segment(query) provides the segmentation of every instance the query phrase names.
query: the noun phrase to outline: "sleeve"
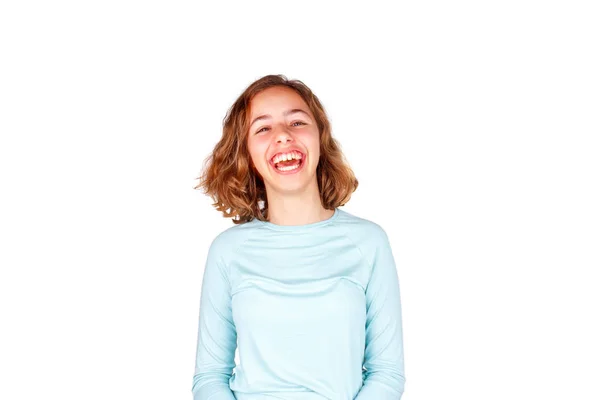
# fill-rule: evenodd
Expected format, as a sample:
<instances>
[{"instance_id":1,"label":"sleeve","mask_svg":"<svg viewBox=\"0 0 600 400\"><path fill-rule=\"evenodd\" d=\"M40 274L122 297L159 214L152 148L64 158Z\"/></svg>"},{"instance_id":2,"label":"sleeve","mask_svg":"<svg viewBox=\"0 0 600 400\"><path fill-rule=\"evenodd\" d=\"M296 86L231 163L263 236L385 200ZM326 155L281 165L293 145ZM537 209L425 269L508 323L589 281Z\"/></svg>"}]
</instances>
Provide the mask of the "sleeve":
<instances>
[{"instance_id":1,"label":"sleeve","mask_svg":"<svg viewBox=\"0 0 600 400\"><path fill-rule=\"evenodd\" d=\"M192 389L193 400L236 400L229 386L229 382L235 363L234 357L237 344L237 333L233 322L231 304L230 285L226 268L222 258L222 254L217 245L217 241L215 238L209 249L204 271L201 289L197 347Z\"/></svg>"},{"instance_id":2,"label":"sleeve","mask_svg":"<svg viewBox=\"0 0 600 400\"><path fill-rule=\"evenodd\" d=\"M403 394L405 380L401 304L398 276L393 255L387 235L383 229L379 227L371 274L366 290L366 302L367 312L365 330L365 348L363 376L363 385L354 400L399 400Z\"/></svg>"}]
</instances>

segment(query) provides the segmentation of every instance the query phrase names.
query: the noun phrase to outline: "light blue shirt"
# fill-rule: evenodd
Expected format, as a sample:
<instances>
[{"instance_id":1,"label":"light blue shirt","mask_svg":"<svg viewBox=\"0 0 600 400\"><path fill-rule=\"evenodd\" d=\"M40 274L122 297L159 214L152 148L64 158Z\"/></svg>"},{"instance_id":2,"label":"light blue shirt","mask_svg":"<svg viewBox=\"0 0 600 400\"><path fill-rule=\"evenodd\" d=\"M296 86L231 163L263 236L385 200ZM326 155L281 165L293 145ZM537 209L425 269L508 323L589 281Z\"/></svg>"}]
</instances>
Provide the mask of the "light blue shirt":
<instances>
[{"instance_id":1,"label":"light blue shirt","mask_svg":"<svg viewBox=\"0 0 600 400\"><path fill-rule=\"evenodd\" d=\"M197 351L192 390L195 400L300 400L399 400L404 390L405 378L400 294L397 272L387 233L377 224L337 208L329 219L305 225L285 226L257 220L233 226L220 233L210 244L201 288ZM239 364L235 365L236 346L239 353Z\"/></svg>"}]
</instances>

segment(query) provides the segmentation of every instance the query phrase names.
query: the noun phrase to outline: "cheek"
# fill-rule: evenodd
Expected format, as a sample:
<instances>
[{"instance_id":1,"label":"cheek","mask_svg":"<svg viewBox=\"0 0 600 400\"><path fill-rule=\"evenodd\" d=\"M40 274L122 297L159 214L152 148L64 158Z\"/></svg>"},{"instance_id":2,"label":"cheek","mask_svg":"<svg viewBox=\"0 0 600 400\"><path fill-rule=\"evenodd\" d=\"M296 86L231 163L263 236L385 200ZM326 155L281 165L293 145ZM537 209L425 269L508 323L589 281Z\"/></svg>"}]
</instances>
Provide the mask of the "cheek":
<instances>
[{"instance_id":1,"label":"cheek","mask_svg":"<svg viewBox=\"0 0 600 400\"><path fill-rule=\"evenodd\" d=\"M261 158L258 154L251 152L250 153L250 157L251 161L255 168L259 169L261 168L263 163L262 162Z\"/></svg>"},{"instance_id":2,"label":"cheek","mask_svg":"<svg viewBox=\"0 0 600 400\"><path fill-rule=\"evenodd\" d=\"M312 150L312 154L315 156L318 156L316 157L317 159L320 154L320 141L318 136L310 138L312 139L310 145L310 150Z\"/></svg>"},{"instance_id":3,"label":"cheek","mask_svg":"<svg viewBox=\"0 0 600 400\"><path fill-rule=\"evenodd\" d=\"M260 168L265 162L266 147L254 141L248 144L248 152L252 161L253 161L254 165Z\"/></svg>"},{"instance_id":4,"label":"cheek","mask_svg":"<svg viewBox=\"0 0 600 400\"><path fill-rule=\"evenodd\" d=\"M320 137L318 131L306 130L301 132L297 135L297 139L302 142L304 146L306 146L308 150L312 153L318 152L320 148Z\"/></svg>"}]
</instances>

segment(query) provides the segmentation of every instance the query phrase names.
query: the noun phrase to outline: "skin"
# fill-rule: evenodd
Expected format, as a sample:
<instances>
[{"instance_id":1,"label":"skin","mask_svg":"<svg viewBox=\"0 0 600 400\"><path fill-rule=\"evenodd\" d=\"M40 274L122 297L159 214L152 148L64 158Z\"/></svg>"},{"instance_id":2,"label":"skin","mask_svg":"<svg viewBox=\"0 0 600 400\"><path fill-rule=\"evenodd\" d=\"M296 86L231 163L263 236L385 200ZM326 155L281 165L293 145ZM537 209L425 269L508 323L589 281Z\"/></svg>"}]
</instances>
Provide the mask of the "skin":
<instances>
[{"instance_id":1,"label":"skin","mask_svg":"<svg viewBox=\"0 0 600 400\"><path fill-rule=\"evenodd\" d=\"M309 108L300 95L291 88L277 86L262 91L252 99L250 106L250 122L261 116L266 115L270 117L251 123L247 138L247 145L252 162L265 184L269 206L269 221L281 225L299 225L311 223L326 219L333 215L333 210L327 210L322 207L318 187L316 171L320 155L319 131L314 117ZM279 152L284 152L291 146L296 147L306 156L303 168L296 173L288 175L279 175L269 164L270 157ZM305 111L287 115L283 113L294 108Z\"/></svg>"}]
</instances>

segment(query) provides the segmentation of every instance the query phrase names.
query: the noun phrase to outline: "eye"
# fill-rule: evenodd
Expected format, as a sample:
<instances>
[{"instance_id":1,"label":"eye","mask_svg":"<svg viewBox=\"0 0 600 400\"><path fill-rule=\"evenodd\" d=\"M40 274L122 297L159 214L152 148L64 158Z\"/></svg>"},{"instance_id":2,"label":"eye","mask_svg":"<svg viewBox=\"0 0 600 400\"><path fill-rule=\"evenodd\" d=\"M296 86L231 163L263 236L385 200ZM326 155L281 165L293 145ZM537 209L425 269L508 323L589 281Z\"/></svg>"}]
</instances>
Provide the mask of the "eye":
<instances>
[{"instance_id":1,"label":"eye","mask_svg":"<svg viewBox=\"0 0 600 400\"><path fill-rule=\"evenodd\" d=\"M301 121L296 121L291 124L293 125L298 124L303 125L307 125L307 124ZM262 128L257 131L256 130L256 134L262 133L264 129L269 129L268 127L264 127Z\"/></svg>"}]
</instances>

